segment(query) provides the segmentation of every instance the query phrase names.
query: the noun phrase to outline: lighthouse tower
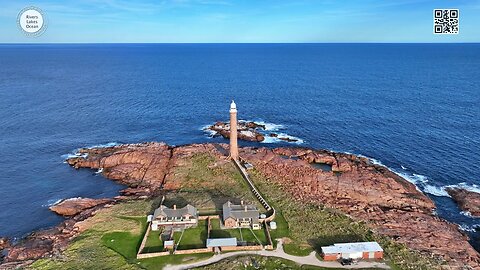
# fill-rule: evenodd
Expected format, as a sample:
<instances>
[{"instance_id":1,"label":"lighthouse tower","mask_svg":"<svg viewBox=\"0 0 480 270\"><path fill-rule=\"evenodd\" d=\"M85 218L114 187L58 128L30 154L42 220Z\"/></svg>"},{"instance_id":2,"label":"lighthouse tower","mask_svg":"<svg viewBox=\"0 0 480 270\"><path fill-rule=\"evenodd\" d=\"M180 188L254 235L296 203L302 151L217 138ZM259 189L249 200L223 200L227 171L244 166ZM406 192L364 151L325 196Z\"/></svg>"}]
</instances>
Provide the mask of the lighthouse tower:
<instances>
[{"instance_id":1,"label":"lighthouse tower","mask_svg":"<svg viewBox=\"0 0 480 270\"><path fill-rule=\"evenodd\" d=\"M237 131L237 111L235 101L234 103L233 99L230 108L230 157L235 160L238 160L239 156L238 152Z\"/></svg>"}]
</instances>

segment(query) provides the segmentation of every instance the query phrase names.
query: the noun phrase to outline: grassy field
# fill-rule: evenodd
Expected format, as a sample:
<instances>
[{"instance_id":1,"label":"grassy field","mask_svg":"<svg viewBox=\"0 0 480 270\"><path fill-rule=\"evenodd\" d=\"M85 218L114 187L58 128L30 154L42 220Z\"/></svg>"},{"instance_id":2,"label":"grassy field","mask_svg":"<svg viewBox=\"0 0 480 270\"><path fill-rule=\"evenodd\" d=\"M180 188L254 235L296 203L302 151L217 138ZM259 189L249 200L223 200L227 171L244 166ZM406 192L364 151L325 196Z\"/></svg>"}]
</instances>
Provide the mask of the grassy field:
<instances>
[{"instance_id":1,"label":"grassy field","mask_svg":"<svg viewBox=\"0 0 480 270\"><path fill-rule=\"evenodd\" d=\"M206 247L207 231L207 225L205 220L200 220L197 227L185 229L183 232L175 232L174 237L175 243L178 245L177 250L193 249L202 248Z\"/></svg>"},{"instance_id":2,"label":"grassy field","mask_svg":"<svg viewBox=\"0 0 480 270\"><path fill-rule=\"evenodd\" d=\"M251 177L255 184L262 192L277 211L276 221L278 228L277 230L271 230L272 239L283 237L285 238L284 250L288 253L294 255L304 256L315 250L319 253L321 245L322 246L340 242L373 241L379 242L385 251L386 257L393 269L440 269L441 262L435 259L426 257L417 252L411 251L403 245L396 243L389 238L376 235L372 232L364 222L353 220L337 210L326 208L319 205L307 204L296 201L277 184L266 179L258 172L254 170L251 173Z\"/></svg>"},{"instance_id":3,"label":"grassy field","mask_svg":"<svg viewBox=\"0 0 480 270\"><path fill-rule=\"evenodd\" d=\"M36 261L28 268L41 270L54 269L161 269L166 265L191 262L207 258L214 254L209 253L186 255L174 255L140 260L136 260L136 253L146 228L146 215L151 213L159 205L160 199L125 202L101 210L93 217L84 221L83 227L88 228L77 237L62 254ZM295 255L307 255L313 250L320 251L320 246L349 241L378 241L385 250L387 259L391 262L393 269L440 269L436 262L408 249L404 246L396 243L387 238L376 235L362 222L354 221L338 211L317 205L305 204L296 201L282 190L280 186L267 181L260 173L252 170L252 179L271 205L277 210L276 220L278 229L271 231L272 239L284 238L284 247L286 252ZM227 200L242 200L257 204L262 209L235 168L232 163L219 163L215 166L210 166L215 163L215 159L207 154L200 154L186 160L175 168L175 179L179 184L179 190L167 193L165 203L169 206L175 204L181 207L189 203L206 213L216 213ZM207 269L252 269L256 267L263 269L323 269L317 268L302 267L283 259L248 256L249 257L233 258L204 268ZM201 222L198 227L185 230L178 248L183 249L204 247L207 232L205 222ZM251 242L257 241L249 229L221 230L219 220L213 220L211 237L236 237ZM152 252L163 250L163 243L159 240L160 232L150 232L145 251ZM264 230L253 231L260 240L266 244ZM181 234L175 232L174 237L177 242Z\"/></svg>"},{"instance_id":4,"label":"grassy field","mask_svg":"<svg viewBox=\"0 0 480 270\"><path fill-rule=\"evenodd\" d=\"M210 238L229 238L233 237L237 238L237 241L246 241L250 245L256 245L258 244L267 245L268 243L263 229L259 230L252 230L248 228L226 229L220 229L220 223L221 221L217 219L213 219L211 222L212 228L210 234Z\"/></svg>"},{"instance_id":5,"label":"grassy field","mask_svg":"<svg viewBox=\"0 0 480 270\"><path fill-rule=\"evenodd\" d=\"M142 253L148 253L159 252L164 251L163 241L160 238L162 232L163 231L160 230L156 231L150 231L150 232L147 238L144 249L143 249Z\"/></svg>"},{"instance_id":6,"label":"grassy field","mask_svg":"<svg viewBox=\"0 0 480 270\"><path fill-rule=\"evenodd\" d=\"M175 167L175 181L179 188L177 191L167 195L167 199L165 203L167 206L175 204L182 206L189 203L197 207L202 214L219 214L223 204L229 200L237 203L241 200L249 203L256 204L259 209L263 209L261 205L249 190L247 185L238 171L231 162L223 163L218 162L216 166L211 165L216 163L213 157L206 153L204 154L197 154L185 161L180 163L183 165Z\"/></svg>"},{"instance_id":7,"label":"grassy field","mask_svg":"<svg viewBox=\"0 0 480 270\"><path fill-rule=\"evenodd\" d=\"M136 259L136 252L141 242L143 234L146 228L146 214L149 213L152 205L159 202L145 201L134 201L118 204L110 208L103 209L87 221L90 224L89 229L79 235L61 256L57 256L50 258L41 259L32 264L28 269L34 269L45 270L50 269L54 270L61 269L150 269L152 270L161 269L168 264L176 264L194 261L207 258L214 254L209 253L189 255L175 255L139 260Z\"/></svg>"}]
</instances>

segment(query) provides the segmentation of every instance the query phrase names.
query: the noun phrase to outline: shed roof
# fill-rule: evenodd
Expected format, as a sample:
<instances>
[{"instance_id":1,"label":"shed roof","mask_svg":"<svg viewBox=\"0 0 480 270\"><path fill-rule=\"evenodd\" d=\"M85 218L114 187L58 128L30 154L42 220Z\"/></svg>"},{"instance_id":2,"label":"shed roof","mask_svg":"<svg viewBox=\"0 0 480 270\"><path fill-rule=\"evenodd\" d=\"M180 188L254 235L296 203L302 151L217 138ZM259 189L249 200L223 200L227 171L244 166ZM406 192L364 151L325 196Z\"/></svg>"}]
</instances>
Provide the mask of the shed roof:
<instances>
[{"instance_id":1,"label":"shed roof","mask_svg":"<svg viewBox=\"0 0 480 270\"><path fill-rule=\"evenodd\" d=\"M358 242L356 243L341 243L328 246L321 247L323 253L326 254L351 253L360 252L376 252L383 251L383 250L380 245L376 242Z\"/></svg>"},{"instance_id":2,"label":"shed roof","mask_svg":"<svg viewBox=\"0 0 480 270\"><path fill-rule=\"evenodd\" d=\"M179 217L179 218L188 214L192 216L197 216L197 209L191 205L189 203L188 205L182 208L172 209L164 205L162 205L154 211L153 219L154 218L155 220L158 216L171 217Z\"/></svg>"},{"instance_id":3,"label":"shed roof","mask_svg":"<svg viewBox=\"0 0 480 270\"><path fill-rule=\"evenodd\" d=\"M164 245L167 246L173 246L174 245L174 241L172 240L166 240L168 241L164 241Z\"/></svg>"},{"instance_id":4,"label":"shed roof","mask_svg":"<svg viewBox=\"0 0 480 270\"><path fill-rule=\"evenodd\" d=\"M237 246L237 239L235 238L217 238L213 239L207 239L206 247L220 247L233 246Z\"/></svg>"}]
</instances>

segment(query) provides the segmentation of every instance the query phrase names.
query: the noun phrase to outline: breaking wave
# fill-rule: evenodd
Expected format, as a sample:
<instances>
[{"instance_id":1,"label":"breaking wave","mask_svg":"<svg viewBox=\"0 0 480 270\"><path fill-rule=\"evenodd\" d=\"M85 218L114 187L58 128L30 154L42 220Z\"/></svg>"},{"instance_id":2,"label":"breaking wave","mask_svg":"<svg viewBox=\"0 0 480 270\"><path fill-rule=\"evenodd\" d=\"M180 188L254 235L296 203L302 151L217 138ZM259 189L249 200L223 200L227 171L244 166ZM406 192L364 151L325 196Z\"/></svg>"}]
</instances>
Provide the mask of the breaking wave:
<instances>
[{"instance_id":1,"label":"breaking wave","mask_svg":"<svg viewBox=\"0 0 480 270\"><path fill-rule=\"evenodd\" d=\"M265 140L260 143L272 143L289 142L278 138L285 138L291 140L295 140L288 143L301 144L302 144L305 142L300 138L283 133L277 133L278 137L265 136Z\"/></svg>"},{"instance_id":2,"label":"breaking wave","mask_svg":"<svg viewBox=\"0 0 480 270\"><path fill-rule=\"evenodd\" d=\"M50 207L59 203L64 199L51 199L47 201L47 203L42 205L42 207Z\"/></svg>"},{"instance_id":3,"label":"breaking wave","mask_svg":"<svg viewBox=\"0 0 480 270\"><path fill-rule=\"evenodd\" d=\"M471 225L471 226L464 224L459 224L458 226L460 230L467 232L476 232L479 227L480 229L480 225Z\"/></svg>"},{"instance_id":4,"label":"breaking wave","mask_svg":"<svg viewBox=\"0 0 480 270\"><path fill-rule=\"evenodd\" d=\"M80 153L79 150L82 149L104 148L105 148L117 146L122 144L121 143L115 142L110 142L108 143L89 146L78 148L71 152L63 155L61 155L61 157L64 161L65 164L66 162L66 160L70 158L80 157L87 158L89 154L85 153Z\"/></svg>"}]
</instances>

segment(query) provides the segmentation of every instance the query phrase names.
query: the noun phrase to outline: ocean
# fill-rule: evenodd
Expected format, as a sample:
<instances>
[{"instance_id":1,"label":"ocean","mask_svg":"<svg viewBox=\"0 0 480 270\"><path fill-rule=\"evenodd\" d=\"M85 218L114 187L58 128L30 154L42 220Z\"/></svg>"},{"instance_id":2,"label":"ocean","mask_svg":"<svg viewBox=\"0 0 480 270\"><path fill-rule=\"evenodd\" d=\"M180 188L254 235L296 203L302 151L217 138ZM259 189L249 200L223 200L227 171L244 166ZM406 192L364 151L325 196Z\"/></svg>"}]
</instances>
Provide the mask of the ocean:
<instances>
[{"instance_id":1,"label":"ocean","mask_svg":"<svg viewBox=\"0 0 480 270\"><path fill-rule=\"evenodd\" d=\"M13 45L2 44L0 50L0 235L19 238L34 230L50 227L60 222L62 218L50 212L48 207L60 199L74 197L106 197L115 195L123 187L89 170L74 170L64 163L66 157L80 147L118 143L161 141L174 145L207 142L227 142L221 138L212 138L201 128L218 120L228 120L229 104L233 98L237 104L240 119L265 122L270 130L300 139L296 144L271 140L261 143L240 143L240 145L275 146L302 146L364 155L390 168L413 182L436 202L438 215L457 224L473 237L472 243L479 249L480 233L476 229L480 221L461 212L444 190L445 186L461 186L480 193L480 44L113 44Z\"/></svg>"}]
</instances>

